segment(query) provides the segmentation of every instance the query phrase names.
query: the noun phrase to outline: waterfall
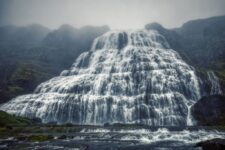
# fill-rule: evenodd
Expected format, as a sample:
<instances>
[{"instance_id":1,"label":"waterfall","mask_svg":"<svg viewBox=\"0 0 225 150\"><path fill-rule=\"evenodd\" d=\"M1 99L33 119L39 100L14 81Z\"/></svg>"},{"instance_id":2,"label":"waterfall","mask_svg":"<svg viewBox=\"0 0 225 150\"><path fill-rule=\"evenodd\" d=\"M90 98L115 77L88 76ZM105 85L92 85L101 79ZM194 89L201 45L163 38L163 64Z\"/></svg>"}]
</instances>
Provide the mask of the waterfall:
<instances>
[{"instance_id":1,"label":"waterfall","mask_svg":"<svg viewBox=\"0 0 225 150\"><path fill-rule=\"evenodd\" d=\"M183 61L177 52L171 49L165 38L156 31L139 30L131 31L111 31L95 39L92 46L91 50L80 55L70 69L63 71L60 75L49 80L41 84L36 88L34 93L17 97L8 102L0 107L0 109L16 115L32 118L36 117L41 118L43 122L71 123L82 124L92 124L117 123L139 123L154 126L167 126L190 125L192 124L189 108L200 98L199 84L193 68Z\"/></svg>"},{"instance_id":2,"label":"waterfall","mask_svg":"<svg viewBox=\"0 0 225 150\"><path fill-rule=\"evenodd\" d=\"M207 72L209 83L210 81L211 87L210 95L218 94L222 94L222 91L220 86L219 81L217 77L214 73L213 71L209 71Z\"/></svg>"}]
</instances>

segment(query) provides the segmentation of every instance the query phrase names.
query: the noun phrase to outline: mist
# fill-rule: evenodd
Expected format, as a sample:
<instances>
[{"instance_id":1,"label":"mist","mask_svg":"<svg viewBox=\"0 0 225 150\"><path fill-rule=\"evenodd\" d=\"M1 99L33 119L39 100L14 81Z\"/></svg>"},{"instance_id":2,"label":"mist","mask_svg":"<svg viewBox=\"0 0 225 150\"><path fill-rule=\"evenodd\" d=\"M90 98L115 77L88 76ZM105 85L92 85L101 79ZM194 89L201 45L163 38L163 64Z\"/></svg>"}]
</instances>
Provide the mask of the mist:
<instances>
[{"instance_id":1,"label":"mist","mask_svg":"<svg viewBox=\"0 0 225 150\"><path fill-rule=\"evenodd\" d=\"M168 28L180 27L185 22L194 19L205 18L213 16L224 15L225 13L225 0L152 0L47 0L43 1L39 0L0 0L0 26L5 25L12 24L21 26L36 23L41 24L53 29L58 27L63 24L69 24L76 27L88 25L100 26L101 25L109 25L113 29L130 29L143 28L146 23L157 22Z\"/></svg>"}]
</instances>

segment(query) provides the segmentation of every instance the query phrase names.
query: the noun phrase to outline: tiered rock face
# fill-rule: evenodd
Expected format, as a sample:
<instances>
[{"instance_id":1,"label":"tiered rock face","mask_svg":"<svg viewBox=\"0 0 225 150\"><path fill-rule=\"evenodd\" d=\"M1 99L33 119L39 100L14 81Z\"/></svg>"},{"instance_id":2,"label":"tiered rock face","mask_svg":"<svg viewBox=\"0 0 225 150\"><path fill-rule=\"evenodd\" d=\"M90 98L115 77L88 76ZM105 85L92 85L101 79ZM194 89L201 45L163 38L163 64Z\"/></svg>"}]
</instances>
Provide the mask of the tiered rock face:
<instances>
[{"instance_id":1,"label":"tiered rock face","mask_svg":"<svg viewBox=\"0 0 225 150\"><path fill-rule=\"evenodd\" d=\"M43 122L71 123L82 124L89 124L120 123L140 123L155 126L191 125L191 119L189 109L193 103L200 98L199 85L197 78L192 67L185 63L181 58L178 53L171 49L164 37L159 34L155 31L137 30L139 31L111 31L97 38L94 42L91 50L80 55L80 56L69 70L62 71L61 75L39 85L33 94L20 96L1 106L1 109L9 113L32 118L36 117L41 118Z\"/></svg>"}]
</instances>

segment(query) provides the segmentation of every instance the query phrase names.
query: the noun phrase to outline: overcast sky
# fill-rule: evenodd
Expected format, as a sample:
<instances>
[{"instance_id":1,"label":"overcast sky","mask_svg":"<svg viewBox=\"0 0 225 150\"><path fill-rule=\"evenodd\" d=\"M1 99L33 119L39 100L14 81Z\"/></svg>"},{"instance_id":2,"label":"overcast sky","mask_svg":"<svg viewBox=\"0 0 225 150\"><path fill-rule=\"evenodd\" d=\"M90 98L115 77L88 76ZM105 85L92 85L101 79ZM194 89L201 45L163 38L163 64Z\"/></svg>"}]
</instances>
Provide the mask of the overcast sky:
<instances>
[{"instance_id":1,"label":"overcast sky","mask_svg":"<svg viewBox=\"0 0 225 150\"><path fill-rule=\"evenodd\" d=\"M86 25L108 25L114 29L120 29L143 28L144 25L151 22L158 22L168 28L178 27L183 23L189 20L200 18L203 18L220 15L225 15L225 0L0 0L0 25L12 24L19 25L25 25L34 23L38 23L46 26L50 28L56 28L63 24L69 24L78 27Z\"/></svg>"}]
</instances>

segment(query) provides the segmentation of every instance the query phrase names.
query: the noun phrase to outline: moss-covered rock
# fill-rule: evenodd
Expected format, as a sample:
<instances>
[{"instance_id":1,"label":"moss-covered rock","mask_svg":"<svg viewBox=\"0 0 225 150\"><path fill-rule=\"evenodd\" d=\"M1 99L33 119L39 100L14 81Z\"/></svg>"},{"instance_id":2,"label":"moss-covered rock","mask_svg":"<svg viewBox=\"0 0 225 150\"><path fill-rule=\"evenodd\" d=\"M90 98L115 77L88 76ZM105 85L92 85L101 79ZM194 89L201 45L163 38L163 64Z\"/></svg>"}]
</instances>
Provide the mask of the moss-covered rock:
<instances>
[{"instance_id":1,"label":"moss-covered rock","mask_svg":"<svg viewBox=\"0 0 225 150\"><path fill-rule=\"evenodd\" d=\"M32 135L27 138L28 141L39 142L47 141L53 139L54 137L50 135Z\"/></svg>"},{"instance_id":2,"label":"moss-covered rock","mask_svg":"<svg viewBox=\"0 0 225 150\"><path fill-rule=\"evenodd\" d=\"M9 114L3 111L0 111L0 126L4 127L15 126L24 126L31 125L32 123L30 120L25 118L12 115Z\"/></svg>"}]
</instances>

